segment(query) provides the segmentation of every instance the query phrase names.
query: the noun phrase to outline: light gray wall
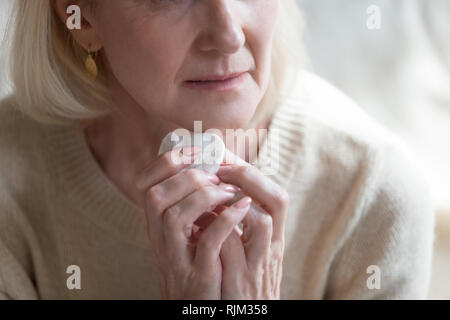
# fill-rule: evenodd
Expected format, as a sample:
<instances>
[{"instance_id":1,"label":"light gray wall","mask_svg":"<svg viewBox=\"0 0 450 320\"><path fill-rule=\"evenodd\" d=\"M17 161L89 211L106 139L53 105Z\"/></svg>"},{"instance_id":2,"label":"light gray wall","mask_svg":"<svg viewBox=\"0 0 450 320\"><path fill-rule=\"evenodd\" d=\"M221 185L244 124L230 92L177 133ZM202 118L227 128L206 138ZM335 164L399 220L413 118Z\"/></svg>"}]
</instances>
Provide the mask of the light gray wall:
<instances>
[{"instance_id":1,"label":"light gray wall","mask_svg":"<svg viewBox=\"0 0 450 320\"><path fill-rule=\"evenodd\" d=\"M450 28L450 0L298 0L303 9L306 20L305 42L315 72L327 79L357 101L359 105L380 122L403 138L424 168L432 186L437 209L450 212L450 149L442 146L448 146L450 139L450 43L448 39ZM366 23L368 16L366 10L371 5L377 5L381 11L381 30L368 30Z\"/></svg>"},{"instance_id":2,"label":"light gray wall","mask_svg":"<svg viewBox=\"0 0 450 320\"><path fill-rule=\"evenodd\" d=\"M4 53L5 55L4 49L5 47L3 43L4 34L7 20L9 16L10 7L13 0L0 0L0 99L9 92L9 88L6 86L4 76L5 78L5 66Z\"/></svg>"}]
</instances>

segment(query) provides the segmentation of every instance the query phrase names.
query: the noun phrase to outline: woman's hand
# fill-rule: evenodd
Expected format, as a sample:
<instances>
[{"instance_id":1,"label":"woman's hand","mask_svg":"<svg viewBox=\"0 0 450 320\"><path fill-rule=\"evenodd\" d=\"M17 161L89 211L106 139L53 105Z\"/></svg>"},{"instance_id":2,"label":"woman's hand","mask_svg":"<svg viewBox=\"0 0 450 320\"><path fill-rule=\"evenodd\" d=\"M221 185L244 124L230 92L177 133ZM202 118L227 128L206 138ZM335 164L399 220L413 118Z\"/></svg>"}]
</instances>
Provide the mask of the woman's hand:
<instances>
[{"instance_id":1,"label":"woman's hand","mask_svg":"<svg viewBox=\"0 0 450 320\"><path fill-rule=\"evenodd\" d=\"M222 269L219 254L223 243L237 225L241 222L248 210L246 198L228 208L203 231L199 237L195 235L195 229L194 222L205 213L233 198L237 187L225 184L219 184L218 176L196 169L189 169L179 172L193 162L195 153L201 152L201 148L194 148L175 149L163 154L139 175L136 184L137 188L144 193L144 207L148 224L148 232L153 255L160 275L161 295L162 299L221 299L221 291ZM244 203L244 208L238 207ZM199 239L195 243L192 239Z\"/></svg>"},{"instance_id":2,"label":"woman's hand","mask_svg":"<svg viewBox=\"0 0 450 320\"><path fill-rule=\"evenodd\" d=\"M274 182L264 175L256 168L250 165L233 165L222 166L217 174L222 181L241 187L242 192L248 195L254 200L249 212L243 220L243 233L232 232L223 245L220 255L222 263L222 299L228 300L243 299L280 299L280 285L282 274L282 266L284 247L284 228L288 205L288 193Z\"/></svg>"}]
</instances>

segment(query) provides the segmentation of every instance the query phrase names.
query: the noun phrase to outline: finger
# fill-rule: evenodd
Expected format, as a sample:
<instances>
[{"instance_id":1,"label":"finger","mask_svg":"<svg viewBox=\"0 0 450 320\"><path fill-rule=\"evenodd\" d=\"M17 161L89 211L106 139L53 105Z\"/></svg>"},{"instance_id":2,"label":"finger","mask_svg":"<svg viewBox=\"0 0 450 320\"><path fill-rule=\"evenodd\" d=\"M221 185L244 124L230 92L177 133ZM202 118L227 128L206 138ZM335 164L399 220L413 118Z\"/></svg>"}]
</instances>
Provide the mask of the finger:
<instances>
[{"instance_id":1,"label":"finger","mask_svg":"<svg viewBox=\"0 0 450 320\"><path fill-rule=\"evenodd\" d=\"M202 186L209 185L220 180L214 175L208 174L202 170L194 169L189 169L174 175L162 182L153 186L146 191L144 196L145 198L144 204L147 223L148 232L151 237L151 241L160 242L164 242L162 214L166 209L175 204L186 196Z\"/></svg>"},{"instance_id":2,"label":"finger","mask_svg":"<svg viewBox=\"0 0 450 320\"><path fill-rule=\"evenodd\" d=\"M220 205L213 209L213 213L214 212L217 214L219 214L225 210L228 207L224 205Z\"/></svg>"},{"instance_id":3,"label":"finger","mask_svg":"<svg viewBox=\"0 0 450 320\"><path fill-rule=\"evenodd\" d=\"M196 226L197 226L201 229L206 229L214 220L217 216L218 215L213 209L213 211L209 211L204 213L194 222Z\"/></svg>"},{"instance_id":4,"label":"finger","mask_svg":"<svg viewBox=\"0 0 450 320\"><path fill-rule=\"evenodd\" d=\"M167 152L159 157L153 164L144 170L138 178L137 185L141 190L146 189L150 186L155 184L179 171L179 169L188 166L189 162L193 162L192 155L194 155L198 152L198 148L183 148L185 149L178 148L173 150L173 152ZM144 195L144 207L146 215L147 227L150 242L154 252L156 253L165 251L164 237L162 233L162 220L157 217L167 205L165 192L158 188L150 188ZM181 153L185 155L184 162L179 160L178 164L172 161L175 157L171 156ZM188 157L190 161L185 161Z\"/></svg>"},{"instance_id":5,"label":"finger","mask_svg":"<svg viewBox=\"0 0 450 320\"><path fill-rule=\"evenodd\" d=\"M176 203L180 201L188 195L200 188L206 186L221 183L217 176L199 169L192 168L178 173L172 176L158 184L155 185L146 191L146 199L150 208L156 215L160 215L165 210Z\"/></svg>"},{"instance_id":6,"label":"finger","mask_svg":"<svg viewBox=\"0 0 450 320\"><path fill-rule=\"evenodd\" d=\"M193 226L193 228L191 240L193 243L197 243L203 231L204 230L215 220L218 215L215 211L214 209L212 212L206 212L201 215L195 222ZM239 238L240 239L242 232L239 226L235 226L234 231L232 234L236 234ZM220 205L217 207L223 207L222 211L228 207Z\"/></svg>"},{"instance_id":7,"label":"finger","mask_svg":"<svg viewBox=\"0 0 450 320\"><path fill-rule=\"evenodd\" d=\"M248 212L251 200L249 197L245 197L223 211L214 221L208 228L204 230L198 242L196 250L194 262L199 270L207 270L213 267L219 257L221 249L223 243L234 229L242 220Z\"/></svg>"},{"instance_id":8,"label":"finger","mask_svg":"<svg viewBox=\"0 0 450 320\"><path fill-rule=\"evenodd\" d=\"M271 215L256 209L256 206L251 205L248 213L243 220L243 225L244 225L242 237L241 237L244 249L248 267L251 269L263 265L266 259L270 253L272 238L273 227L272 224L272 219Z\"/></svg>"},{"instance_id":9,"label":"finger","mask_svg":"<svg viewBox=\"0 0 450 320\"><path fill-rule=\"evenodd\" d=\"M195 221L195 225L201 230L199 230L199 234L211 224L220 213L227 209L227 206L221 205L219 205L210 212L206 212ZM235 233L240 237L242 234L242 232L238 225L234 229Z\"/></svg>"},{"instance_id":10,"label":"finger","mask_svg":"<svg viewBox=\"0 0 450 320\"><path fill-rule=\"evenodd\" d=\"M229 281L232 276L236 274L237 271L241 270L245 270L247 267L246 256L243 245L242 241L238 232L233 231L226 239L223 244L220 253L220 258L222 263L223 275L224 276L223 281Z\"/></svg>"},{"instance_id":11,"label":"finger","mask_svg":"<svg viewBox=\"0 0 450 320\"><path fill-rule=\"evenodd\" d=\"M196 244L198 241L204 229L206 229L214 220L217 216L217 212L216 214L214 211L204 212L194 223L193 233L191 239L192 242Z\"/></svg>"},{"instance_id":12,"label":"finger","mask_svg":"<svg viewBox=\"0 0 450 320\"><path fill-rule=\"evenodd\" d=\"M165 180L149 188L145 193L145 210L148 223L148 232L158 241L164 241L163 230L163 225L161 217L163 212L168 208L182 199L197 189L203 186L219 182L218 177L201 170L195 169L189 169L182 172L179 172Z\"/></svg>"},{"instance_id":13,"label":"finger","mask_svg":"<svg viewBox=\"0 0 450 320\"><path fill-rule=\"evenodd\" d=\"M225 148L225 155L221 165L245 165L250 165L250 164L240 157L229 150L230 149Z\"/></svg>"},{"instance_id":14,"label":"finger","mask_svg":"<svg viewBox=\"0 0 450 320\"><path fill-rule=\"evenodd\" d=\"M151 186L161 182L166 179L192 164L194 162L194 158L202 151L201 147L197 146L192 147L178 148L166 152L160 155L157 160L153 161L150 165L143 169L137 176L135 180L135 184L138 190L144 191Z\"/></svg>"},{"instance_id":15,"label":"finger","mask_svg":"<svg viewBox=\"0 0 450 320\"><path fill-rule=\"evenodd\" d=\"M183 226L192 224L196 221L206 212L208 212L228 201L235 196L237 189L233 185L225 184L218 185L220 186L212 185L204 186L196 190L174 205L175 211L179 214L175 217L179 224Z\"/></svg>"},{"instance_id":16,"label":"finger","mask_svg":"<svg viewBox=\"0 0 450 320\"><path fill-rule=\"evenodd\" d=\"M230 183L239 187L249 196L256 200L260 207L272 215L273 223L273 241L278 240L283 238L285 221L288 204L289 201L287 192L277 184L269 178L263 175L258 169L253 166L244 166L228 165L226 166L221 166L217 174L220 179L226 183Z\"/></svg>"},{"instance_id":17,"label":"finger","mask_svg":"<svg viewBox=\"0 0 450 320\"><path fill-rule=\"evenodd\" d=\"M233 198L236 190L233 186L224 184L220 186L211 185L202 187L193 192L177 203L163 212L163 225L166 242L170 245L182 248L188 242L192 235L192 230L194 222L207 211L210 211L217 206Z\"/></svg>"}]
</instances>

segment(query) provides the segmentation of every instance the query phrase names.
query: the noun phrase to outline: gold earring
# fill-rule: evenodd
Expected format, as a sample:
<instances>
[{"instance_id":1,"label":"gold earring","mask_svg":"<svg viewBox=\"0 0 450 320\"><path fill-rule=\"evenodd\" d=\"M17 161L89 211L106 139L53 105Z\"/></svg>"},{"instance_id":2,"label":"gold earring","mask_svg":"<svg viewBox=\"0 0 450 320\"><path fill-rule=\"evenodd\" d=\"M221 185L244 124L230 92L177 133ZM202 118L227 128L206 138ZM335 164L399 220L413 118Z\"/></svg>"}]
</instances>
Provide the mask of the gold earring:
<instances>
[{"instance_id":1,"label":"gold earring","mask_svg":"<svg viewBox=\"0 0 450 320\"><path fill-rule=\"evenodd\" d=\"M98 68L94 58L93 58L90 50L90 46L89 46L87 59L86 59L85 63L85 67L88 74L92 79L95 79L98 75Z\"/></svg>"}]
</instances>

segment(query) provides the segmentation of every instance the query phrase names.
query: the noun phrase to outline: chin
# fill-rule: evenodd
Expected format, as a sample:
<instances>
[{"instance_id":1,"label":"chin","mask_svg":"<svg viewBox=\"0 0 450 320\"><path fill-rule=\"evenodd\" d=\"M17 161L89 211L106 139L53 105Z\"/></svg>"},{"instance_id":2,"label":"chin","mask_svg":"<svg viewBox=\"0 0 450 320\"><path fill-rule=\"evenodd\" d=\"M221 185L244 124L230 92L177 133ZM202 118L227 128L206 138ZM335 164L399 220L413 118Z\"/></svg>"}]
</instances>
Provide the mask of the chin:
<instances>
[{"instance_id":1,"label":"chin","mask_svg":"<svg viewBox=\"0 0 450 320\"><path fill-rule=\"evenodd\" d=\"M201 121L202 130L204 131L208 129L217 129L221 130L224 129L245 128L253 116L256 108L247 108L237 105L232 107L228 106L221 106L209 111L205 111L205 109L192 111L193 112L180 112L179 115L181 118L177 119L176 123L189 130L193 131L194 127L194 121Z\"/></svg>"},{"instance_id":2,"label":"chin","mask_svg":"<svg viewBox=\"0 0 450 320\"><path fill-rule=\"evenodd\" d=\"M253 114L248 114L242 113L238 115L231 114L224 117L213 118L208 121L203 121L203 128L206 129L212 128L223 129L230 129L245 128L251 120Z\"/></svg>"},{"instance_id":3,"label":"chin","mask_svg":"<svg viewBox=\"0 0 450 320\"><path fill-rule=\"evenodd\" d=\"M221 118L216 119L212 118L205 119L205 117L197 117L199 118L188 120L184 119L182 122L178 122L180 126L194 132L194 129L201 130L203 132L209 129L216 129L221 130L243 128L247 125L250 120L250 117L248 120L241 117L237 118L232 117L225 119ZM197 124L197 128L194 128L194 121L201 121L201 127Z\"/></svg>"}]
</instances>

